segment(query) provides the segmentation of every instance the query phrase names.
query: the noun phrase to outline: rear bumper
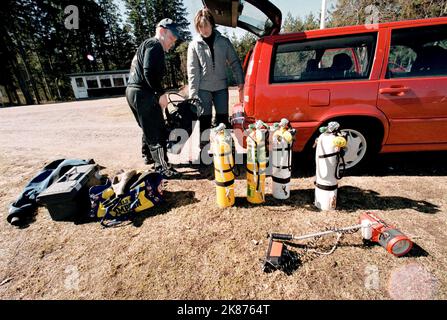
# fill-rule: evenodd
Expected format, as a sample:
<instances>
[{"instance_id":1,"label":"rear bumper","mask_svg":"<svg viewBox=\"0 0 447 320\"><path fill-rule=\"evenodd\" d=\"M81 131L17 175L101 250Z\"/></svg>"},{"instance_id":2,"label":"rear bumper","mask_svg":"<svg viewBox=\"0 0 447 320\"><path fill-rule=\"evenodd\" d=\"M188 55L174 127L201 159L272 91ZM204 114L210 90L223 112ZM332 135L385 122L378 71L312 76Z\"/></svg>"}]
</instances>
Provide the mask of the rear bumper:
<instances>
[{"instance_id":1,"label":"rear bumper","mask_svg":"<svg viewBox=\"0 0 447 320\"><path fill-rule=\"evenodd\" d=\"M321 123L317 122L291 122L292 127L297 130L296 139L293 145L293 151L298 152L303 151L309 141L321 125ZM233 129L240 145L246 148L246 138L242 133L247 129L249 124L253 123L257 120L252 117L247 117L244 111L242 104L238 104L233 107L233 112L231 116L231 124ZM272 122L267 124L272 125Z\"/></svg>"},{"instance_id":2,"label":"rear bumper","mask_svg":"<svg viewBox=\"0 0 447 320\"><path fill-rule=\"evenodd\" d=\"M255 121L249 122L251 120L246 115L243 108L242 104L237 104L233 106L233 112L230 118L230 123L233 130L234 137L236 141L235 141L241 148L246 149L246 137L243 132L247 129L249 124Z\"/></svg>"}]
</instances>

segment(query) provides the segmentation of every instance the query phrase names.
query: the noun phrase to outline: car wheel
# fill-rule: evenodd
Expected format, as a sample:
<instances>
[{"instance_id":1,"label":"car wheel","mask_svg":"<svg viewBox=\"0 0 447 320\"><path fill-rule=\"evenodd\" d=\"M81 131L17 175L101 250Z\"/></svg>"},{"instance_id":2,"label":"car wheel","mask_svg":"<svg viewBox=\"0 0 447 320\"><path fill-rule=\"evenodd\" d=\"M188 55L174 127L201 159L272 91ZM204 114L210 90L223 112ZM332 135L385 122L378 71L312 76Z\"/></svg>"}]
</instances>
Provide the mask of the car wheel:
<instances>
[{"instance_id":1,"label":"car wheel","mask_svg":"<svg viewBox=\"0 0 447 320\"><path fill-rule=\"evenodd\" d=\"M380 148L380 143L383 136L383 130L378 123L373 121L360 119L356 120L346 119L335 119L330 121L337 121L340 125L341 132L345 133L347 136L347 145L344 157L346 167L345 168L349 174L361 173L367 164L377 155ZM308 142L305 149L305 158L304 162L311 161L313 164L311 170L315 169L314 156L315 158L315 150L313 146L314 141L321 134L317 131L314 135ZM329 122L327 122L322 126L327 126Z\"/></svg>"},{"instance_id":2,"label":"car wheel","mask_svg":"<svg viewBox=\"0 0 447 320\"><path fill-rule=\"evenodd\" d=\"M345 149L345 153L344 158L346 166L346 170L352 168L359 164L365 157L368 151L368 143L367 139L363 133L355 129L342 129L341 132L345 133L347 137L347 145Z\"/></svg>"}]
</instances>

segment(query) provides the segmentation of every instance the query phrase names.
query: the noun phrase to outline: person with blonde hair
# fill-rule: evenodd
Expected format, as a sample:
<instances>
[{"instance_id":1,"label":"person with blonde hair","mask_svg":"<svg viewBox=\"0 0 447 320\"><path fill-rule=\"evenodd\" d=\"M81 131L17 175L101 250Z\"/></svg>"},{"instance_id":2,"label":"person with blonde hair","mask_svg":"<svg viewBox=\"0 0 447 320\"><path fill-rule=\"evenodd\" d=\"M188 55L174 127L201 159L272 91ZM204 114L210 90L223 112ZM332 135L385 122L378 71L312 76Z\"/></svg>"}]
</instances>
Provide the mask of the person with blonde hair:
<instances>
[{"instance_id":1,"label":"person with blonde hair","mask_svg":"<svg viewBox=\"0 0 447 320\"><path fill-rule=\"evenodd\" d=\"M198 34L188 46L187 64L187 68L189 87L189 98L199 98L204 108L204 112L200 119L201 132L212 127L212 105L214 104L216 116L215 120L215 124L224 123L229 128L229 94L228 89L227 66L231 67L234 77L240 93L240 99L242 103L242 94L244 83L244 75L242 69L241 63L233 46L229 39L223 36L216 28L214 17L209 9L205 8L198 11L195 17L194 22L195 28Z\"/></svg>"}]
</instances>

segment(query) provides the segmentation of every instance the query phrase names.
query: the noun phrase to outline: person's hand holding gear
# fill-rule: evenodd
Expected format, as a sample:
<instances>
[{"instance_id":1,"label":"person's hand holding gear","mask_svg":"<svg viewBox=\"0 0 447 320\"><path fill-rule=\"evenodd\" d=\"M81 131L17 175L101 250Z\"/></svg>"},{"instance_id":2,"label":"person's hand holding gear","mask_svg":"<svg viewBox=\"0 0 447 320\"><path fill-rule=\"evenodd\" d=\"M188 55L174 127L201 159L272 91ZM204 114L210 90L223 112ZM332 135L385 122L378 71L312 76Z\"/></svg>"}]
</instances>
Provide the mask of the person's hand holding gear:
<instances>
[{"instance_id":1,"label":"person's hand holding gear","mask_svg":"<svg viewBox=\"0 0 447 320\"><path fill-rule=\"evenodd\" d=\"M169 102L167 94L164 94L160 96L158 101L160 106L161 106L163 110L164 109L168 106Z\"/></svg>"}]
</instances>

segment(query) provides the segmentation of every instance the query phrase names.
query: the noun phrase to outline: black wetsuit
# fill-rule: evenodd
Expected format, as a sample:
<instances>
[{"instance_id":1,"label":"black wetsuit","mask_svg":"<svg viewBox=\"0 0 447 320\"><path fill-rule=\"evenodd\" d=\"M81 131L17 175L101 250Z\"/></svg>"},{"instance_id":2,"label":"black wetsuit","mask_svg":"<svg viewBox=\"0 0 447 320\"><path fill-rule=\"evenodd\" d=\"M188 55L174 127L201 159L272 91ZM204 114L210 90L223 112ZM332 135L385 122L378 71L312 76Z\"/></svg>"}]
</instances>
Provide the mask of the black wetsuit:
<instances>
[{"instance_id":1,"label":"black wetsuit","mask_svg":"<svg viewBox=\"0 0 447 320\"><path fill-rule=\"evenodd\" d=\"M166 152L166 127L161 108L158 101L160 96L165 92L162 86L162 82L166 72L165 55L163 48L159 40L155 38L151 38L144 41L138 48L132 63L126 94L127 101L135 117L138 124L143 129L143 156L150 157L155 161L155 168L166 169L168 166Z\"/></svg>"}]
</instances>

